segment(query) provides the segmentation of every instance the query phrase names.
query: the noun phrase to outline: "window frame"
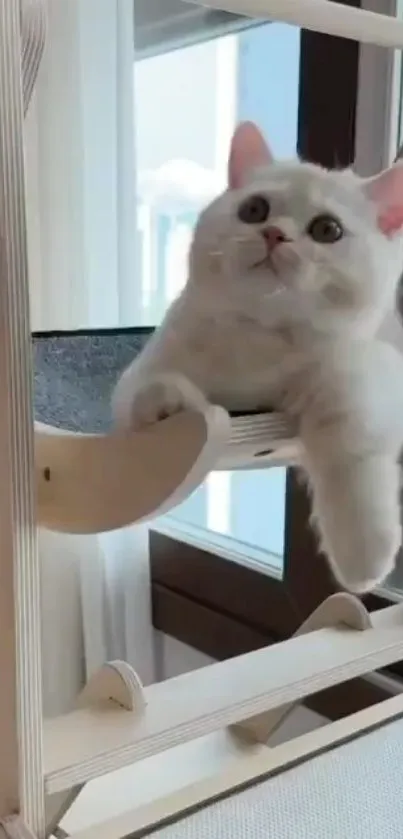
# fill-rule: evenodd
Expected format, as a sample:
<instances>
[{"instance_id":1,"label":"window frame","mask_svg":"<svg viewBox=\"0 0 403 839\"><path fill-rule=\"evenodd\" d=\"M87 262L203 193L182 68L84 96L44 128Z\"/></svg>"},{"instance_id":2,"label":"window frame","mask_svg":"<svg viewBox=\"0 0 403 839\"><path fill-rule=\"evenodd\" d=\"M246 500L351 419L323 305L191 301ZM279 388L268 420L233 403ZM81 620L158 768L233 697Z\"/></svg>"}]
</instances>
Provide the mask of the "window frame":
<instances>
[{"instance_id":1,"label":"window frame","mask_svg":"<svg viewBox=\"0 0 403 839\"><path fill-rule=\"evenodd\" d=\"M306 489L295 469L287 469L284 564L284 572L282 581L213 553L211 546L207 550L186 542L178 530L178 538L150 529L150 549L153 623L155 628L219 660L289 637L320 602L336 590L328 565L318 551L315 536L309 525L310 505ZM390 117L392 88L400 74L400 66L393 52L314 32L301 30L300 75L297 148L299 156L327 167L355 165L360 174L370 174L388 163L397 144L398 126L389 118L385 128L385 102ZM349 714L382 700L394 690L370 677L354 680L309 698L310 707L333 719ZM370 610L390 605L387 596L372 595L364 600ZM369 0L377 10L392 14L396 11L396 0L382 0L382 11L377 0ZM403 662L387 671L403 677ZM360 0L342 0L344 5L362 7Z\"/></svg>"},{"instance_id":2,"label":"window frame","mask_svg":"<svg viewBox=\"0 0 403 839\"><path fill-rule=\"evenodd\" d=\"M245 28L260 25L261 21L238 14L191 3L186 0L179 0L179 6L175 1L173 7L158 0L158 10L155 14L155 7L147 0L134 0L134 18L135 22L134 33L135 60L140 61L179 49L201 43L208 40L212 40L223 35L237 32Z\"/></svg>"}]
</instances>

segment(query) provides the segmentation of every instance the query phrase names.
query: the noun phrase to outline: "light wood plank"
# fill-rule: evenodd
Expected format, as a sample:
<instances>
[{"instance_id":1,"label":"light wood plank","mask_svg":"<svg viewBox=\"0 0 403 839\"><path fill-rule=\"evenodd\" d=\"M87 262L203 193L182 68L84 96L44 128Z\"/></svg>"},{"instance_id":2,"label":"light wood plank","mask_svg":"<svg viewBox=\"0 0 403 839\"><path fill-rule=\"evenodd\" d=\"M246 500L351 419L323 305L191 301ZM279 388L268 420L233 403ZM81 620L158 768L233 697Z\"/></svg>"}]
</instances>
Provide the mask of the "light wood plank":
<instances>
[{"instance_id":1,"label":"light wood plank","mask_svg":"<svg viewBox=\"0 0 403 839\"><path fill-rule=\"evenodd\" d=\"M44 836L45 824L41 728L42 724L40 607L39 598L39 563L36 539L36 516L34 498L33 435L31 365L31 346L28 305L27 248L25 224L20 24L20 0L0 0L0 94L1 110L0 133L0 382L1 393L0 438L1 487L0 492L0 817L19 810L27 825L40 837Z\"/></svg>"}]
</instances>

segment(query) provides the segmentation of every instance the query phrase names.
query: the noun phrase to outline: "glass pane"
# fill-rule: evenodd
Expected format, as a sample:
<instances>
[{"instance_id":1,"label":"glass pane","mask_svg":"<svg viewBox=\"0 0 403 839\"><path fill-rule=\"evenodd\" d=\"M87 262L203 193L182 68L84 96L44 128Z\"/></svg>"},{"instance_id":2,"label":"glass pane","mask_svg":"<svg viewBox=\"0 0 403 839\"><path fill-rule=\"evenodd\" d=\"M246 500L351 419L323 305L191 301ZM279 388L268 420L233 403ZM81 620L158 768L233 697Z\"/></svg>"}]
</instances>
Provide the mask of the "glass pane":
<instances>
[{"instance_id":1,"label":"glass pane","mask_svg":"<svg viewBox=\"0 0 403 839\"><path fill-rule=\"evenodd\" d=\"M275 155L280 158L292 157L296 150L299 70L299 30L286 24L266 23L137 62L135 69L135 82L137 117L137 154L139 185L139 218L144 219L143 242L149 243L142 256L143 300L142 307L144 323L159 322L170 302L186 281L186 255L196 215L207 200L225 187L228 148L234 125L241 119L254 119L268 136ZM213 473L195 493L166 519L195 539L223 549L243 560L252 559L271 573L281 576L283 565L285 501L285 468L272 470Z\"/></svg>"},{"instance_id":2,"label":"glass pane","mask_svg":"<svg viewBox=\"0 0 403 839\"><path fill-rule=\"evenodd\" d=\"M205 483L169 516L164 518L172 524L178 526L197 541L210 543L238 556L242 560L250 560L264 570L273 571L277 576L282 575L283 565L285 511L285 490L286 470L282 468L275 468L268 470L255 470L236 472L217 472L210 474Z\"/></svg>"},{"instance_id":3,"label":"glass pane","mask_svg":"<svg viewBox=\"0 0 403 839\"><path fill-rule=\"evenodd\" d=\"M101 7L96 32L93 26L93 0L49 4L47 44L25 122L27 211L32 325L35 330L76 329L158 325L168 305L185 281L187 249L199 208L225 186L226 159L232 130L238 118L254 117L269 134L275 153L288 156L295 148L298 81L299 31L281 24L252 25L250 20L174 0L106 0ZM160 52L144 59L144 43L152 34Z\"/></svg>"},{"instance_id":4,"label":"glass pane","mask_svg":"<svg viewBox=\"0 0 403 839\"><path fill-rule=\"evenodd\" d=\"M145 325L153 325L160 322L169 304L186 282L186 256L193 227L198 213L208 200L225 188L228 149L235 123L243 119L254 119L269 138L274 154L281 158L293 157L296 149L299 67L299 30L286 24L267 23L135 62L136 152L138 185L139 273L141 280L141 322Z\"/></svg>"}]
</instances>

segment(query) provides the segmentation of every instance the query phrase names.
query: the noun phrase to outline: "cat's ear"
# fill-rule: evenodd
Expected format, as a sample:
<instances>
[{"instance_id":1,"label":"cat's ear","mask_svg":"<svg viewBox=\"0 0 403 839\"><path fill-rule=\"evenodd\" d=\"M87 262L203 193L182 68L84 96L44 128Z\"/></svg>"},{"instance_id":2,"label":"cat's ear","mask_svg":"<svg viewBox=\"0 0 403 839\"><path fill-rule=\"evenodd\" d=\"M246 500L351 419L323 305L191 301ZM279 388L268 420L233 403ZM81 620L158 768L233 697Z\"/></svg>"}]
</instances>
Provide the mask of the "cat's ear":
<instances>
[{"instance_id":1,"label":"cat's ear","mask_svg":"<svg viewBox=\"0 0 403 839\"><path fill-rule=\"evenodd\" d=\"M273 156L262 134L256 125L252 122L242 122L237 126L232 139L228 165L228 185L230 189L235 189L239 188L243 185L247 173L254 168L268 165L273 162Z\"/></svg>"},{"instance_id":2,"label":"cat's ear","mask_svg":"<svg viewBox=\"0 0 403 839\"><path fill-rule=\"evenodd\" d=\"M367 180L363 187L365 193L376 206L378 227L387 236L393 236L394 233L403 232L403 162L399 161L389 168L383 171L378 175Z\"/></svg>"}]
</instances>

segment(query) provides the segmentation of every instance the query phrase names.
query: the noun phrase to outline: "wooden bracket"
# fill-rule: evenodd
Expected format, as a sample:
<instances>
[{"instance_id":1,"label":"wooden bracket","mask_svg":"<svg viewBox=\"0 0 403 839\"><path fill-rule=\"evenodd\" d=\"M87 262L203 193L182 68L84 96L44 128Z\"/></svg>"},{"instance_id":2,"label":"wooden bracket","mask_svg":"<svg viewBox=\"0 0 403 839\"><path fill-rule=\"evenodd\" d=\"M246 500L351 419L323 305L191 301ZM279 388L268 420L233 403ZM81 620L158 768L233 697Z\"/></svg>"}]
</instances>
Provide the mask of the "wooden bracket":
<instances>
[{"instance_id":1,"label":"wooden bracket","mask_svg":"<svg viewBox=\"0 0 403 839\"><path fill-rule=\"evenodd\" d=\"M142 682L133 668L126 662L117 660L106 663L93 674L79 696L77 707L81 708L111 702L116 703L127 710L134 712L142 711L145 707L145 696Z\"/></svg>"},{"instance_id":2,"label":"wooden bracket","mask_svg":"<svg viewBox=\"0 0 403 839\"><path fill-rule=\"evenodd\" d=\"M80 694L76 703L76 708L87 708L110 704L112 708L116 704L130 712L141 713L144 709L146 704L144 688L138 675L135 671L127 662L116 660L106 663L94 672ZM59 824L86 784L79 784L69 789L68 794L61 797L51 797L47 804L47 816L46 837L54 834ZM52 798L56 799L52 807ZM11 837L11 839L20 839L20 837Z\"/></svg>"},{"instance_id":3,"label":"wooden bracket","mask_svg":"<svg viewBox=\"0 0 403 839\"><path fill-rule=\"evenodd\" d=\"M323 601L298 629L294 637L327 627L332 627L343 624L350 628L362 631L372 627L371 617L363 603L357 597L345 592L341 592L333 595ZM231 731L237 736L255 742L266 744L268 739L279 727L297 703L290 703L251 718L231 727Z\"/></svg>"}]
</instances>

